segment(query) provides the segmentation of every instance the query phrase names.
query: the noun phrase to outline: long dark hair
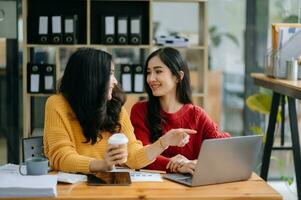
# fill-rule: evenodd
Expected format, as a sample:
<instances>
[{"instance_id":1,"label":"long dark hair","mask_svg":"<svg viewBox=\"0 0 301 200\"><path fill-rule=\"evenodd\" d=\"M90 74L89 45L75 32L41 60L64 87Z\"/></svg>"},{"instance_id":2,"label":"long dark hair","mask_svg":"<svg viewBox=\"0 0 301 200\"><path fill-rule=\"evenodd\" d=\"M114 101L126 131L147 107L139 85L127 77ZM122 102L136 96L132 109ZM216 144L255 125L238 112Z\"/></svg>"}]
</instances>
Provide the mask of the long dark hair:
<instances>
[{"instance_id":1,"label":"long dark hair","mask_svg":"<svg viewBox=\"0 0 301 200\"><path fill-rule=\"evenodd\" d=\"M189 70L186 62L178 50L173 48L167 47L165 48L161 48L155 51L148 56L144 69L144 82L146 90L148 97L147 112L146 123L151 133L150 138L152 142L156 141L162 134L161 122L166 122L160 114L161 107L160 104L159 97L153 96L152 91L147 82L147 67L150 60L151 59L156 56L159 56L160 60L169 68L173 75L175 75L179 81L176 88L176 97L179 102L185 104L192 103ZM180 71L184 71L184 76L181 81L180 75Z\"/></svg>"},{"instance_id":2,"label":"long dark hair","mask_svg":"<svg viewBox=\"0 0 301 200\"><path fill-rule=\"evenodd\" d=\"M112 99L108 101L108 94L110 77L112 60L112 56L104 51L98 50L91 48L81 48L71 55L69 59L58 89L61 94L66 98L75 114L80 124L86 139L84 142L94 144L97 142L97 137L101 138L100 131L106 131L113 132L120 130L119 115L125 100L125 94L117 87L114 88L112 94Z\"/></svg>"}]
</instances>

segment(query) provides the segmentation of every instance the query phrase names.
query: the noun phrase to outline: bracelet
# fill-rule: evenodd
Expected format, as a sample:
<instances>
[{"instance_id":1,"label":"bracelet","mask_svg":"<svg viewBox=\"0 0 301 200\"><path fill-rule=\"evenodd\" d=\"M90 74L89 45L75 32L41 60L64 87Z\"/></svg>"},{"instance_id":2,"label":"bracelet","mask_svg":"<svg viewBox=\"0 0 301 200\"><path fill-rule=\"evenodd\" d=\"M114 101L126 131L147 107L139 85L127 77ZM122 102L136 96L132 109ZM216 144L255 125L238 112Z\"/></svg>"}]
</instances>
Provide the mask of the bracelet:
<instances>
[{"instance_id":1,"label":"bracelet","mask_svg":"<svg viewBox=\"0 0 301 200\"><path fill-rule=\"evenodd\" d=\"M161 140L161 137L158 139L159 141L160 146L163 151L167 149L168 147L169 146L164 146Z\"/></svg>"}]
</instances>

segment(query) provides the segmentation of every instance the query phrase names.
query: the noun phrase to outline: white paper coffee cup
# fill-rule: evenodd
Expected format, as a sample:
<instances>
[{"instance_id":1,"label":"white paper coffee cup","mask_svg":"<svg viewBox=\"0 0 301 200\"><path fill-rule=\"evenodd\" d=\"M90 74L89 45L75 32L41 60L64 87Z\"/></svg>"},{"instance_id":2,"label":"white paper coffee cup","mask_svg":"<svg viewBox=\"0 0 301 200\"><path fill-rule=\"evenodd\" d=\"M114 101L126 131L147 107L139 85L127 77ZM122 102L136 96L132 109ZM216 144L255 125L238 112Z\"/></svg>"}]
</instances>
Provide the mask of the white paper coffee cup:
<instances>
[{"instance_id":1,"label":"white paper coffee cup","mask_svg":"<svg viewBox=\"0 0 301 200\"><path fill-rule=\"evenodd\" d=\"M128 138L122 133L114 133L108 140L108 144L111 145L118 145L118 148L123 148L127 150L127 148ZM125 163L127 161L127 157L125 157L119 164ZM115 166L114 165L112 169L113 171L115 170Z\"/></svg>"},{"instance_id":2,"label":"white paper coffee cup","mask_svg":"<svg viewBox=\"0 0 301 200\"><path fill-rule=\"evenodd\" d=\"M127 144L128 142L128 138L122 133L116 133L112 135L108 140L108 144L117 145L123 144Z\"/></svg>"}]
</instances>

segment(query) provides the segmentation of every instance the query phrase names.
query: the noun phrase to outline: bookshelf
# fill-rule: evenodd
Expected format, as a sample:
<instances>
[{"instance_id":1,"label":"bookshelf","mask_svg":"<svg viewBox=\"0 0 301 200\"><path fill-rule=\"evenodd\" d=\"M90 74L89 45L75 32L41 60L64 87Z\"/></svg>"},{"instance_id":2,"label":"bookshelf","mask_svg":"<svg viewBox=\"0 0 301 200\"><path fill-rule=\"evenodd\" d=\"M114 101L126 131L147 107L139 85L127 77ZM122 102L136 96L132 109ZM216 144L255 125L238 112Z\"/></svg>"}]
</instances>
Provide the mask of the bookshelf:
<instances>
[{"instance_id":1,"label":"bookshelf","mask_svg":"<svg viewBox=\"0 0 301 200\"><path fill-rule=\"evenodd\" d=\"M22 0L23 30L23 137L28 137L32 135L33 129L38 128L42 128L44 120L43 112L46 99L52 93L45 93L41 92L33 93L28 92L28 80L27 64L30 62L37 63L42 62L55 65L55 80L58 81L62 75L67 61L72 52L81 47L90 47L105 50L112 54L117 68L120 64L129 62L143 64L148 54L161 46L156 45L153 39L155 35L154 28L155 17L154 14L159 5L178 5L187 4L196 7L197 12L196 19L197 32L193 34L194 42L184 47L176 47L182 54L188 62L191 73L191 80L193 91L193 99L194 103L206 109L207 91L207 68L208 46L207 40L208 36L207 19L207 0L135 0L75 0ZM108 45L103 43L101 37L101 19L100 15L112 13L111 12L121 15L126 15L130 12L142 16L141 21L141 43L135 45L131 44L121 45ZM43 44L36 39L39 37L37 24L40 16L63 16L65 15L77 15L78 19L77 24L78 31L76 44L52 44L49 42ZM127 101L125 106L129 113L133 104L142 97L146 97L146 93L127 93ZM176 16L180 14L170 12ZM38 111L43 114L37 115ZM117 78L120 75L116 74Z\"/></svg>"}]
</instances>

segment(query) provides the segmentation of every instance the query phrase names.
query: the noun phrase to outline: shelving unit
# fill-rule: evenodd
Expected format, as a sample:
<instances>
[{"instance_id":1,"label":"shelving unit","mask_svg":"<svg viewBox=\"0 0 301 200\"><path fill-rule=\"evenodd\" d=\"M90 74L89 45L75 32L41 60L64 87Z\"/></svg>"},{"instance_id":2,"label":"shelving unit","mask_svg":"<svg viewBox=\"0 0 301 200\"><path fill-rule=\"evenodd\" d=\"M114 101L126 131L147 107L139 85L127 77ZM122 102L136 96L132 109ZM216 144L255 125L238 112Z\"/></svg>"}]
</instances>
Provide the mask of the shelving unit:
<instances>
[{"instance_id":1,"label":"shelving unit","mask_svg":"<svg viewBox=\"0 0 301 200\"><path fill-rule=\"evenodd\" d=\"M44 0L22 0L23 26L23 122L23 137L27 137L31 136L33 129L38 127L33 126L32 114L35 108L34 103L35 99L44 98L52 94L33 94L27 92L27 63L33 61L34 55L36 50L45 50L47 56L45 62L56 65L56 80L59 80L62 75L67 60L71 52L78 48L85 47L90 47L105 50L113 54L114 58L117 51L135 52L131 54L138 54L138 60L143 63L147 55L154 50L160 47L153 43L154 4L167 3L173 4L182 3L196 5L198 10L198 32L196 33L198 38L197 42L186 47L176 47L184 56L188 62L190 68L193 91L193 99L194 103L201 106L206 109L207 87L207 67L208 47L207 40L208 36L207 19L207 0L120 0L118 1L112 0ZM138 45L109 45L101 44L101 30L99 24L101 19L98 17L104 13L108 13L111 11L120 13L117 14L125 14L129 11L143 16L142 22L142 42ZM36 23L38 16L71 15L74 14L78 15L78 24L79 28L78 43L73 45L71 44L38 44L34 38L37 38L38 30ZM146 97L146 93L128 93L126 107L129 112L133 104L142 96ZM128 9L120 9L120 6ZM176 16L180 13L174 13Z\"/></svg>"}]
</instances>

